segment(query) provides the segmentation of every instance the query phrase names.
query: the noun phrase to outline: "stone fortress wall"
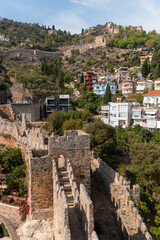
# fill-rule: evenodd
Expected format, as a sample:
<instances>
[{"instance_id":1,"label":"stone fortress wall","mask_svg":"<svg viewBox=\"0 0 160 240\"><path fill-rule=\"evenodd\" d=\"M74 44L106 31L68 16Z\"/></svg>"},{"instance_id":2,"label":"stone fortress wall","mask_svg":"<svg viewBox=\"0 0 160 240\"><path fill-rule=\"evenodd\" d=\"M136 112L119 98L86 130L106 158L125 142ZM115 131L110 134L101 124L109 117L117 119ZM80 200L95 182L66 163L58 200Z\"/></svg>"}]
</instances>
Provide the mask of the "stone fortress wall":
<instances>
[{"instance_id":1,"label":"stone fortress wall","mask_svg":"<svg viewBox=\"0 0 160 240\"><path fill-rule=\"evenodd\" d=\"M66 131L64 136L56 138L53 134L49 139L44 136L40 128L30 128L25 119L25 115L22 115L22 119L14 122L0 117L0 136L12 136L20 147L25 150L28 154L29 186L29 197L31 209L30 214L30 219L40 219L53 218L55 227L55 239L70 240L70 227L68 222L69 216L69 209L66 203L67 201L63 188L59 183L57 168L61 166L63 158L63 165L67 170L75 206L81 217L86 236L86 239L93 240L99 239L94 231L93 205L89 196L90 192L91 181L90 170L97 174L97 180L110 192L111 200L117 208L116 212L117 218L126 239L133 239L137 236L140 240L142 239L151 240L152 238L149 233L146 226L130 198L131 193L134 199L139 199L139 186L134 186L132 190L129 183L121 176L102 161L94 158L90 150L90 140L89 135L80 130L70 131Z\"/></svg>"},{"instance_id":2,"label":"stone fortress wall","mask_svg":"<svg viewBox=\"0 0 160 240\"><path fill-rule=\"evenodd\" d=\"M121 227L126 239L139 239L152 240L152 238L148 231L148 230L143 220L135 206L135 204L131 199L131 195L132 196L134 200L140 200L140 189L139 185L134 185L132 190L130 187L130 182L125 180L123 177L111 168L104 162L99 159L96 159L93 157L91 165L92 167L92 171L96 173L97 175L97 179L99 179L103 185L107 190L110 194L111 200L117 208L116 215L117 213L117 221L120 223Z\"/></svg>"},{"instance_id":3,"label":"stone fortress wall","mask_svg":"<svg viewBox=\"0 0 160 240\"><path fill-rule=\"evenodd\" d=\"M57 52L50 52L37 50L33 50L17 49L11 49L13 50L4 51L0 51L0 58L6 58L20 60L24 60L26 59L30 61L38 61L44 58L48 58L57 59L61 58L63 55L63 53Z\"/></svg>"}]
</instances>

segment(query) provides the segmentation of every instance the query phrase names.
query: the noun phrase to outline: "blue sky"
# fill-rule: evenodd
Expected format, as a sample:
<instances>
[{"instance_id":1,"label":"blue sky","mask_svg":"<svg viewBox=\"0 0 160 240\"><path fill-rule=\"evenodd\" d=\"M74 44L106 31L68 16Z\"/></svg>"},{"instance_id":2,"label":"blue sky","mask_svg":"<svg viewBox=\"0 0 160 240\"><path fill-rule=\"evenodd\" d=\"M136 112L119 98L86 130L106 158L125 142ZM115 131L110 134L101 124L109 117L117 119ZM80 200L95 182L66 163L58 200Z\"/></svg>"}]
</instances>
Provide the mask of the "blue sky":
<instances>
[{"instance_id":1,"label":"blue sky","mask_svg":"<svg viewBox=\"0 0 160 240\"><path fill-rule=\"evenodd\" d=\"M18 21L36 23L43 24L49 26L55 25L56 29L60 29L69 31L72 33L80 33L82 28L86 29L86 28L100 24L104 24L109 21L122 25L134 25L132 26L142 25L145 30L149 31L154 29L158 32L160 32L160 0L42 0L5 0L3 1L1 0L0 5L0 16Z\"/></svg>"}]
</instances>

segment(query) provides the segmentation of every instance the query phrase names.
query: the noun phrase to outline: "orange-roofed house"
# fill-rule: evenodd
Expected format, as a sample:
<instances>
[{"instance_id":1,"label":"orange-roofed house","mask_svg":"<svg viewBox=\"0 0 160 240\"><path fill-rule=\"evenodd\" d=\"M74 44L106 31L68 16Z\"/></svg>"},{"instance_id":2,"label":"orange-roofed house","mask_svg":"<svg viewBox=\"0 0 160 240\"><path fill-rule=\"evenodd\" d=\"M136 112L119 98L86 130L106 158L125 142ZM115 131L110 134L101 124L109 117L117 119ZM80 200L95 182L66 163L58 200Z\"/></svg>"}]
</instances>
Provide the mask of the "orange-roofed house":
<instances>
[{"instance_id":1,"label":"orange-roofed house","mask_svg":"<svg viewBox=\"0 0 160 240\"><path fill-rule=\"evenodd\" d=\"M154 90L146 94L144 94L144 97L143 104L148 107L159 107L160 105L160 90Z\"/></svg>"}]
</instances>

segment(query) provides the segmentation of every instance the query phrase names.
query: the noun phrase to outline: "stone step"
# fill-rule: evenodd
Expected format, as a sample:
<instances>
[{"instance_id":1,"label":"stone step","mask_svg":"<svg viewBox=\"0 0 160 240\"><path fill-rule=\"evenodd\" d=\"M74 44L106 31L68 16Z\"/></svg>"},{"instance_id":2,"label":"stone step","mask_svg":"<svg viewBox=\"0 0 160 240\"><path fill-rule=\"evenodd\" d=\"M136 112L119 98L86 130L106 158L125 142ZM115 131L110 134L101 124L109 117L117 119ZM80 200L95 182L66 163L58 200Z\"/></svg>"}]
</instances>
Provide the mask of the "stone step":
<instances>
[{"instance_id":1,"label":"stone step","mask_svg":"<svg viewBox=\"0 0 160 240\"><path fill-rule=\"evenodd\" d=\"M68 176L68 172L67 171L65 172L59 172L59 177L63 177Z\"/></svg>"},{"instance_id":2,"label":"stone step","mask_svg":"<svg viewBox=\"0 0 160 240\"><path fill-rule=\"evenodd\" d=\"M60 178L59 181L60 179L60 183L64 183L64 182L69 184L70 182L69 183L69 178Z\"/></svg>"},{"instance_id":3,"label":"stone step","mask_svg":"<svg viewBox=\"0 0 160 240\"><path fill-rule=\"evenodd\" d=\"M68 191L72 192L71 187L72 186L64 186L64 191L66 192L70 192Z\"/></svg>"},{"instance_id":4,"label":"stone step","mask_svg":"<svg viewBox=\"0 0 160 240\"><path fill-rule=\"evenodd\" d=\"M67 202L74 202L73 196L67 196Z\"/></svg>"}]
</instances>

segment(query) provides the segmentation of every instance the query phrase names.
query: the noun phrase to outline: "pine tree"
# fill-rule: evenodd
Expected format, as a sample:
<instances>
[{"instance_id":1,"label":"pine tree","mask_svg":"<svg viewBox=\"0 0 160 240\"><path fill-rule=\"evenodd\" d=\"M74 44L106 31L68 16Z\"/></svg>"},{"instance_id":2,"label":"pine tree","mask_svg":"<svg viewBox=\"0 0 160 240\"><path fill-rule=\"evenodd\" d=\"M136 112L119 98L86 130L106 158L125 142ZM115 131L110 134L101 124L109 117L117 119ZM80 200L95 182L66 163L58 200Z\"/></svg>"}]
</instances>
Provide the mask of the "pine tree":
<instances>
[{"instance_id":1,"label":"pine tree","mask_svg":"<svg viewBox=\"0 0 160 240\"><path fill-rule=\"evenodd\" d=\"M103 104L108 104L108 102L111 102L111 92L109 84L107 84L107 86L103 100Z\"/></svg>"}]
</instances>

